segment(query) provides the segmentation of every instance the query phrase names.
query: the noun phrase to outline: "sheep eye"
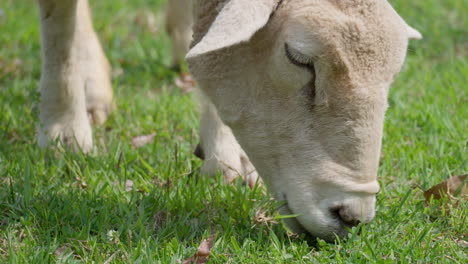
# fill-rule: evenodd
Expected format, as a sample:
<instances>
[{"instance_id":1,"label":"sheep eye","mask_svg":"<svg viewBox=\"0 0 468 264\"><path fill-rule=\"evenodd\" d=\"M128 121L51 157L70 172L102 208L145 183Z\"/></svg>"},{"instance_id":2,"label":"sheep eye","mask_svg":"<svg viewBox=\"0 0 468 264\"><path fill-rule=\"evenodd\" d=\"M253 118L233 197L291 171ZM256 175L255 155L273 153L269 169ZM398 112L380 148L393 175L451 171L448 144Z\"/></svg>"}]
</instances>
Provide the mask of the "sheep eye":
<instances>
[{"instance_id":1,"label":"sheep eye","mask_svg":"<svg viewBox=\"0 0 468 264\"><path fill-rule=\"evenodd\" d=\"M299 52L293 48L291 48L286 42L285 44L285 49L286 55L290 62L295 65L301 67L309 69L313 69L314 67L313 59Z\"/></svg>"},{"instance_id":2,"label":"sheep eye","mask_svg":"<svg viewBox=\"0 0 468 264\"><path fill-rule=\"evenodd\" d=\"M285 49L286 55L290 62L295 65L299 67L307 69L311 73L312 77L310 81L304 86L302 90L306 97L310 99L310 102L314 102L316 93L315 88L316 74L313 59L304 55L290 47L286 42L285 45ZM313 107L314 103L311 103L312 107Z\"/></svg>"}]
</instances>

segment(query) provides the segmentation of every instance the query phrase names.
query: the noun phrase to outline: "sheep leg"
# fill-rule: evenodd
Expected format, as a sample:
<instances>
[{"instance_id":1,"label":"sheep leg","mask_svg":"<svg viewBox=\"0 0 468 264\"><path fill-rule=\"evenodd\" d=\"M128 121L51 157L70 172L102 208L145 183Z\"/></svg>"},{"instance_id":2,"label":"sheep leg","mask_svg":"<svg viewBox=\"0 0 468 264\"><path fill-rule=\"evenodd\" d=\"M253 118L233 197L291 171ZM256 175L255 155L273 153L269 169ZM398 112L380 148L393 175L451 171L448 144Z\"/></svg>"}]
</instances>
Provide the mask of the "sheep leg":
<instances>
[{"instance_id":1,"label":"sheep leg","mask_svg":"<svg viewBox=\"0 0 468 264\"><path fill-rule=\"evenodd\" d=\"M188 51L190 43L192 39L192 25L193 21L192 6L191 0L172 0L168 2L166 17L166 29L172 41L172 56L173 64L172 68L180 70L180 66L183 62L185 56Z\"/></svg>"},{"instance_id":2,"label":"sheep leg","mask_svg":"<svg viewBox=\"0 0 468 264\"><path fill-rule=\"evenodd\" d=\"M80 50L79 57L80 65L82 65L83 78L85 79L85 90L87 111L92 124L103 124L112 110L114 109L113 98L113 92L111 84L111 67L103 50L92 24L91 14L89 9L88 0L78 0L78 14L80 26L82 26L83 37L86 41L85 46Z\"/></svg>"},{"instance_id":3,"label":"sheep leg","mask_svg":"<svg viewBox=\"0 0 468 264\"><path fill-rule=\"evenodd\" d=\"M92 133L90 121L88 117L87 110L91 112L93 122L102 123L106 118L112 106L112 92L109 75L110 68L92 26L87 0L39 0L41 29L42 69L40 85L41 98L40 109L40 122L38 134L38 142L41 147L46 147L53 141L58 140L62 145L86 152L90 151L92 147Z\"/></svg>"},{"instance_id":4,"label":"sheep leg","mask_svg":"<svg viewBox=\"0 0 468 264\"><path fill-rule=\"evenodd\" d=\"M229 127L225 125L219 117L215 108L210 102L204 102L200 128L200 143L194 153L205 161L202 168L202 173L213 176L219 171L223 173L225 179L228 183L240 176L244 178L242 179L252 188L256 182L258 175L254 167L247 156L238 143Z\"/></svg>"}]
</instances>

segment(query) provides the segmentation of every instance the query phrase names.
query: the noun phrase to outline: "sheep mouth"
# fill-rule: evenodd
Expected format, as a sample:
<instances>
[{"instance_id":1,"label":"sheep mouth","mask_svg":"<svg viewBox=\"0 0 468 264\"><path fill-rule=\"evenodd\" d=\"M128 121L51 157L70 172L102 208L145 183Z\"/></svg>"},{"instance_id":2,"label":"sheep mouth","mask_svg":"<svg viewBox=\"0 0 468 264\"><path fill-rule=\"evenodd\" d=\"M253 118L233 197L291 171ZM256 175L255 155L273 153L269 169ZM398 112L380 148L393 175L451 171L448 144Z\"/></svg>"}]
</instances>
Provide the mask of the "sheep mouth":
<instances>
[{"instance_id":1,"label":"sheep mouth","mask_svg":"<svg viewBox=\"0 0 468 264\"><path fill-rule=\"evenodd\" d=\"M295 233L300 234L307 233L305 234L310 234L307 230L300 222L295 216L293 216L289 217L283 218L283 220L286 225L289 229ZM287 200L285 194L284 197L285 199L281 202L284 202L278 209L281 214L284 215L295 215L294 211L290 208Z\"/></svg>"},{"instance_id":2,"label":"sheep mouth","mask_svg":"<svg viewBox=\"0 0 468 264\"><path fill-rule=\"evenodd\" d=\"M305 235L304 239L313 245L317 244L317 238L320 238L326 241L326 242L333 243L337 235L341 237L344 235L343 230L340 229L344 228L342 226L338 227L334 225L327 226L330 230L334 230L333 233L335 234L325 234L327 233L317 234L311 233L298 219L296 216L292 217L283 218L283 220L288 229L297 234L300 235L304 234ZM283 215L297 215L289 206L287 199L284 199L282 204L279 208L279 212ZM285 195L282 197L286 198Z\"/></svg>"}]
</instances>

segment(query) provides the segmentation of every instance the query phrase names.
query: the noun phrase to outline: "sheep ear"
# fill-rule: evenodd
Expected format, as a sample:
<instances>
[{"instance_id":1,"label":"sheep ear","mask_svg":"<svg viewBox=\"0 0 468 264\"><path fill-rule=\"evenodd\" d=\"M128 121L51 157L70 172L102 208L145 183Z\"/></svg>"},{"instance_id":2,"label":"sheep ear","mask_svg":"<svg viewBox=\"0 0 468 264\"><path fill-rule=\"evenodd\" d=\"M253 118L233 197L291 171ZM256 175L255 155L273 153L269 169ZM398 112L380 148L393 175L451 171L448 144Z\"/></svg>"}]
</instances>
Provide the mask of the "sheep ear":
<instances>
[{"instance_id":1,"label":"sheep ear","mask_svg":"<svg viewBox=\"0 0 468 264\"><path fill-rule=\"evenodd\" d=\"M257 31L266 25L279 0L229 0L219 13L206 34L187 54L186 60L204 54L240 43L248 41Z\"/></svg>"},{"instance_id":2,"label":"sheep ear","mask_svg":"<svg viewBox=\"0 0 468 264\"><path fill-rule=\"evenodd\" d=\"M407 30L409 39L419 40L423 38L422 34L418 31L412 27L411 26L407 25Z\"/></svg>"}]
</instances>

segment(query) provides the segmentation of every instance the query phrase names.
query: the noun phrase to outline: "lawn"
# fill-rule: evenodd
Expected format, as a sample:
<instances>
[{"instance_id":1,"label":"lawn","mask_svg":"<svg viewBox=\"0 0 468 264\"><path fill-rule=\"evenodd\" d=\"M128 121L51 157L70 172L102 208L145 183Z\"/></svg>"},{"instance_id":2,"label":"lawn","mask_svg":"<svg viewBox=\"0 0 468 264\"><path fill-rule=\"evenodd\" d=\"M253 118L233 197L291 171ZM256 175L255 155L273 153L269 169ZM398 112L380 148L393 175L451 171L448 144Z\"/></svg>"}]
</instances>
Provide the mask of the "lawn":
<instances>
[{"instance_id":1,"label":"lawn","mask_svg":"<svg viewBox=\"0 0 468 264\"><path fill-rule=\"evenodd\" d=\"M40 74L40 53L37 8L32 0L2 0L0 4L0 263L181 263L195 254L201 241L212 236L213 246L208 263L465 263L468 258L468 208L466 200L425 202L423 191L452 175L467 174L468 165L468 1L413 1L395 0L391 1L403 17L424 35L424 40L411 42L407 61L391 90L379 177L382 189L378 196L377 215L372 223L354 229L347 239L334 244L290 234L276 218L275 203L261 188L248 189L239 181L231 185L224 184L219 178L207 178L200 174L201 162L191 153L197 143L198 117L196 97L193 93L184 93L174 85L175 74L166 68L170 64L169 41L162 24L164 0L108 0L92 1L95 25L113 67L117 109L105 125L95 128L94 138L98 148L90 155L67 153L60 154L39 150L35 135L38 113L38 81ZM154 141L139 148L132 147L133 137L155 133Z\"/></svg>"}]
</instances>

